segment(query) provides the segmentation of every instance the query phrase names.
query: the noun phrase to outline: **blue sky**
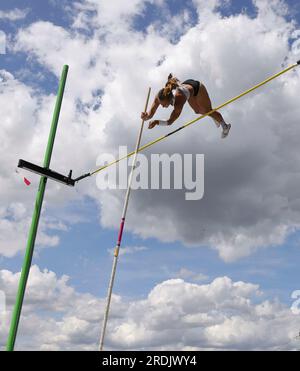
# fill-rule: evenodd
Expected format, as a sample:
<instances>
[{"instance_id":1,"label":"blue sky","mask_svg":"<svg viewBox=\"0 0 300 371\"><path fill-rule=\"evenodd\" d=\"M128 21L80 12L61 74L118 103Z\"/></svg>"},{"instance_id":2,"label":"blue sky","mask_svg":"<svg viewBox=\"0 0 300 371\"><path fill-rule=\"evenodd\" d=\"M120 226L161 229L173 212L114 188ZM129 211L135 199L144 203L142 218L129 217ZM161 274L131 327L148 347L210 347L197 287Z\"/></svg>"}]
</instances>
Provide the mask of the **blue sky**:
<instances>
[{"instance_id":1,"label":"blue sky","mask_svg":"<svg viewBox=\"0 0 300 371\"><path fill-rule=\"evenodd\" d=\"M244 257L233 262L226 262L220 258L218 251L208 247L187 247L181 242L164 243L154 237L144 238L127 230L126 225L122 245L143 247L147 249L135 253L120 256L114 292L128 298L145 298L154 286L163 281L176 277L182 268L206 276L200 284L206 284L218 277L227 276L234 281L250 282L259 285L265 299L277 298L288 306L292 304L291 293L299 288L300 233L296 232L290 235L283 245L259 249ZM60 240L58 247L44 248L37 246L33 263L38 265L42 271L45 267L60 276L64 274L70 276L70 284L80 293L88 292L98 297L105 297L112 264L112 256L107 252L116 244L117 230L112 228L105 228L99 224L99 207L91 197L85 196L82 200L69 202L64 213L80 215L84 221L69 225L67 231L48 232L59 236ZM36 21L46 21L70 30L72 18L63 11L63 6L70 6L70 1L12 1L1 3L0 10L5 12L16 8L29 10L25 18L13 22L0 18L0 29L8 35L12 42L18 31L29 26ZM0 68L10 72L22 82L41 94L56 94L58 81L56 76L29 53L20 51L15 53L8 49L7 55L0 55ZM225 18L244 12L251 17L256 17L256 10L251 1L233 1L218 9ZM139 31L146 32L147 27L152 23L159 20L160 14L156 6L147 4L144 14L135 17L134 26ZM197 17L191 1L170 0L165 2L171 15L175 16L186 8L192 12L191 27L197 23ZM23 250L13 257L0 257L1 268L16 272L20 270L23 259ZM289 17L300 23L300 12L297 0L286 1L291 10ZM30 175L33 180L30 190L34 196L37 189L37 177ZM55 207L47 209L47 215L55 217ZM121 219L121 208L118 215L114 215L117 220ZM83 182L94 182L90 178ZM44 201L48 202L47 191ZM13 147L12 151L22 152ZM60 137L60 129L56 135ZM130 205L127 213L131 213ZM60 126L67 123L60 122ZM70 74L69 79L75 76Z\"/></svg>"},{"instance_id":2,"label":"blue sky","mask_svg":"<svg viewBox=\"0 0 300 371\"><path fill-rule=\"evenodd\" d=\"M145 246L149 250L141 251L138 254L120 257L115 288L116 293L131 297L144 297L156 283L176 275L182 266L194 272L200 272L209 278L203 282L211 281L216 277L225 275L236 281L240 280L259 284L266 297L271 298L275 296L289 305L292 301L291 294L296 289L299 278L298 263L300 257L299 244L299 232L292 235L284 245L259 251L246 258L233 263L226 263L221 260L216 252L204 247L200 249L192 248L185 249L180 243L163 244L153 239L142 239L125 231L123 242L123 246ZM43 268L47 268L56 272L60 275L65 274L71 277L71 283L77 290L103 296L106 292L108 280L110 274L112 257L107 254L107 250L114 247L118 231L105 230L99 226L97 218L97 210L93 204L87 200L84 205L80 205L80 210L89 222L73 226L69 231L60 233L60 243L57 248L42 250L38 249L38 254L33 261ZM6 269L18 271L24 257L20 255L13 259L1 258L1 266Z\"/></svg>"}]
</instances>

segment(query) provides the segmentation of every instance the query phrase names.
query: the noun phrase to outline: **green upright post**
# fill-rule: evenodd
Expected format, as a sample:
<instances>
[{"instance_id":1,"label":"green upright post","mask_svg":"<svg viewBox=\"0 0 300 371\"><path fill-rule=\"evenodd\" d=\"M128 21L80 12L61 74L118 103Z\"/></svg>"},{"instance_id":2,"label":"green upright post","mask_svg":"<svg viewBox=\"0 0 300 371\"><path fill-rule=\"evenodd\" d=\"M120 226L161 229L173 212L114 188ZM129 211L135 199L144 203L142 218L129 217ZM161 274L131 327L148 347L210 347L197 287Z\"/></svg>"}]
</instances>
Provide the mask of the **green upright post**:
<instances>
[{"instance_id":1,"label":"green upright post","mask_svg":"<svg viewBox=\"0 0 300 371\"><path fill-rule=\"evenodd\" d=\"M38 227L41 210L47 181L47 177L41 177L38 190L36 197L35 205L30 229L27 244L18 290L15 304L12 316L9 334L8 336L6 348L7 351L13 351L16 339L21 313L27 282L30 270ZM44 168L49 168L54 144L55 138L62 102L65 86L69 66L65 65L63 69L59 86L52 122L43 164Z\"/></svg>"}]
</instances>

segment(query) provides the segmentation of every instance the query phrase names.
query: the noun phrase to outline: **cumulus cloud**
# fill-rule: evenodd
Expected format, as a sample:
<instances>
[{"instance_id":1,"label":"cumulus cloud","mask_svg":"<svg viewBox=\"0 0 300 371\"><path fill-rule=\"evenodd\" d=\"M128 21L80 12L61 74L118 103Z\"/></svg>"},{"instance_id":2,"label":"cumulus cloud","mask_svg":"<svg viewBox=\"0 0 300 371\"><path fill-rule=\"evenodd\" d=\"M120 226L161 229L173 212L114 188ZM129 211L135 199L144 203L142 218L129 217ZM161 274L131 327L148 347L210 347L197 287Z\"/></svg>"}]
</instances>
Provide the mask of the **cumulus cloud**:
<instances>
[{"instance_id":1,"label":"cumulus cloud","mask_svg":"<svg viewBox=\"0 0 300 371\"><path fill-rule=\"evenodd\" d=\"M6 257L12 257L20 251L25 250L28 232L30 227L31 215L32 210L27 210L23 203L12 203L6 208L0 208L0 254ZM46 216L45 219L42 215L42 220L40 224L38 236L36 242L39 247L53 247L59 245L59 237L55 234L50 235L49 232L58 231L67 231L67 226L60 220L50 218Z\"/></svg>"},{"instance_id":2,"label":"cumulus cloud","mask_svg":"<svg viewBox=\"0 0 300 371\"><path fill-rule=\"evenodd\" d=\"M122 0L117 0L113 3L95 0L88 0L84 1L76 1L74 5L74 21L73 26L76 28L92 28L90 27L103 28L106 34L107 27L111 27L111 33L121 32L125 29L127 29L131 22L133 17L142 13L146 3L152 3L156 0L132 0L129 4L125 4ZM121 26L118 31L116 27L118 23Z\"/></svg>"},{"instance_id":3,"label":"cumulus cloud","mask_svg":"<svg viewBox=\"0 0 300 371\"><path fill-rule=\"evenodd\" d=\"M79 294L68 283L69 277L64 275L58 278L54 272L44 269L42 272L35 264L31 269L28 284L20 325L18 343L17 348L22 349L56 350L69 349L85 349L88 343L92 344L97 338L97 333L99 325L99 313L101 313L103 307L102 302L89 294ZM6 302L8 311L4 319L6 327L1 326L1 344L4 345L6 339L12 308L17 290L20 273L13 273L3 269L0 273L0 288L6 295Z\"/></svg>"},{"instance_id":4,"label":"cumulus cloud","mask_svg":"<svg viewBox=\"0 0 300 371\"><path fill-rule=\"evenodd\" d=\"M296 346L295 337L300 326L299 315L294 315L291 310L278 301L262 300L258 285L245 282L235 282L227 277L219 277L205 285L186 282L182 279L172 279L157 284L149 293L145 299L137 299L130 302L118 295L113 296L105 349L118 350L195 350L212 349L249 350L294 350ZM58 277L53 271L41 270L34 265L31 270L17 342L17 349L46 350L95 350L97 347L105 301L87 293L79 293L70 285L68 276ZM9 325L10 315L20 275L3 269L0 273L0 287L6 294L8 312L3 321L5 325L0 328L0 344L4 346Z\"/></svg>"},{"instance_id":5,"label":"cumulus cloud","mask_svg":"<svg viewBox=\"0 0 300 371\"><path fill-rule=\"evenodd\" d=\"M232 261L248 255L260 248L283 244L288 235L299 228L298 192L294 189L298 181L298 147L294 140L297 136L299 111L296 92L299 87L299 70L288 74L237 103L224 109L224 117L233 124L232 136L222 143L213 125L207 120L152 148L152 152L188 152L205 154L205 195L201 201L192 203L186 202L183 195L176 191L163 191L133 192L127 227L143 237L159 237L163 242L179 240L190 246L210 246L218 251L221 258L227 261ZM295 62L299 57L289 45L290 38L294 38L296 24L285 19L288 7L281 1L254 1L257 12L256 18L244 14L223 18L220 13L214 11L220 2L195 2L200 16L209 12L210 17L202 17L197 25L191 26L176 45L166 44L163 62L150 68L145 87L150 80L153 87L161 86L169 72L174 70L181 79L193 76L203 81L211 94L214 104L221 103L263 80L284 66ZM119 192L104 192L102 199L102 222L104 226L116 226L115 215L122 207L123 197ZM119 144L114 125L118 125L124 141L126 132L121 121L110 120L106 130L112 142L111 150ZM163 130L145 133L145 142L162 134ZM124 81L125 72L120 65L115 73ZM187 121L192 117L186 108L182 116L181 122ZM157 118L165 118L169 114L158 111ZM134 141L128 136L128 142Z\"/></svg>"},{"instance_id":6,"label":"cumulus cloud","mask_svg":"<svg viewBox=\"0 0 300 371\"><path fill-rule=\"evenodd\" d=\"M258 13L253 17L244 13L224 18L220 11L221 1L193 1L195 11L199 16L196 24L192 23L187 11L184 18L185 26L173 17L171 36L161 31L163 26L151 25L141 32L134 27L134 16L143 14L147 2L160 9L166 6L161 2L133 1L129 6L111 7L108 2L80 1L68 9L74 20L71 30L41 21L19 30L16 36L13 51L26 53L59 78L63 63L69 63L71 67L56 145L53 167L63 172L75 166L79 174L93 168L99 151L116 153L119 145L134 146L139 113L143 108L147 88L150 84L155 91L161 87L171 71L182 80L191 77L203 81L211 94L213 105L227 100L299 58L297 24L288 18L288 6L281 0L257 0L253 2ZM171 153L205 153L205 194L202 200L193 203L184 200L184 191L133 191L128 216L127 229L145 238L155 237L163 241L180 241L186 245L195 247L208 246L217 250L222 259L230 261L246 256L260 248L282 244L287 236L299 228L299 194L297 184L299 177L298 125L299 109L296 92L300 86L299 71L293 71L237 103L224 109L224 118L232 123L232 133L226 141L220 141L220 134L208 119L153 147L151 151ZM42 158L55 96L38 94L5 71L7 84L1 95L5 110L3 116L5 124L0 130L8 145L34 160ZM118 227L118 221L115 217L121 211L124 193L117 191L98 192L93 181L85 181L73 193L51 183L48 205L61 205L88 195L100 205L102 227ZM1 175L1 192L9 193L8 201L15 198L19 191L8 186L12 183L11 169L17 157L14 151L6 151L3 156L5 173ZM158 128L144 134L145 142L168 131ZM180 120L182 124L195 116L186 105ZM156 117L164 119L170 114L159 109ZM27 137L18 135L25 124ZM12 103L18 94L18 111Z\"/></svg>"},{"instance_id":7,"label":"cumulus cloud","mask_svg":"<svg viewBox=\"0 0 300 371\"><path fill-rule=\"evenodd\" d=\"M1 234L0 243L0 254L11 257L25 248L26 241L33 209L35 194L39 184L39 176L17 169L17 163L20 158L42 165L50 128L51 120L55 102L55 96L44 94L23 83L8 71L0 70L0 101L3 119L0 131L1 142L0 151L1 158L0 179L1 218L0 223ZM69 100L66 92L65 98L51 165L57 171L67 174L76 161L77 166L84 168L91 167L98 152L98 145L95 134L90 135L82 146L79 146L86 134L80 115L76 114L73 98ZM70 189L50 180L47 184L47 189L39 232L37 238L37 243L46 246L58 246L59 240L57 235L50 236L54 230L66 230L68 224L81 221L80 215L68 215L61 206L68 204L72 200L80 200L82 196L77 190ZM94 146L94 155L86 161L83 157L81 151L74 151L75 146L83 151L86 145L90 152ZM63 126L71 122L75 123L72 129L73 137L68 130L60 130ZM16 210L15 205L19 205L19 209L23 211L22 217L14 216L11 211ZM27 188L23 181L24 175L31 181L31 185ZM68 154L66 156L66 148L70 148ZM51 209L55 211L51 217ZM94 134L97 129L92 129Z\"/></svg>"}]
</instances>

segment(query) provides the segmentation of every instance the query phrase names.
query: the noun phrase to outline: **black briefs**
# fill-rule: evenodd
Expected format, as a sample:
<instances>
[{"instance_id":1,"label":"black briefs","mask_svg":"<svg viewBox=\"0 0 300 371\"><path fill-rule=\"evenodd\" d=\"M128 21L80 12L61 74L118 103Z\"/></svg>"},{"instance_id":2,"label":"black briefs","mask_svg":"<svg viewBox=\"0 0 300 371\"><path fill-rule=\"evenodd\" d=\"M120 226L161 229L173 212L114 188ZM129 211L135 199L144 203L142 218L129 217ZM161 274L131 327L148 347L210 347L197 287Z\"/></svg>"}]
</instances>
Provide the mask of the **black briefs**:
<instances>
[{"instance_id":1,"label":"black briefs","mask_svg":"<svg viewBox=\"0 0 300 371\"><path fill-rule=\"evenodd\" d=\"M199 91L200 86L200 82L192 79L187 79L189 80L185 80L182 84L187 84L192 86L194 90L194 94L192 95L196 96L197 96L197 95Z\"/></svg>"}]
</instances>

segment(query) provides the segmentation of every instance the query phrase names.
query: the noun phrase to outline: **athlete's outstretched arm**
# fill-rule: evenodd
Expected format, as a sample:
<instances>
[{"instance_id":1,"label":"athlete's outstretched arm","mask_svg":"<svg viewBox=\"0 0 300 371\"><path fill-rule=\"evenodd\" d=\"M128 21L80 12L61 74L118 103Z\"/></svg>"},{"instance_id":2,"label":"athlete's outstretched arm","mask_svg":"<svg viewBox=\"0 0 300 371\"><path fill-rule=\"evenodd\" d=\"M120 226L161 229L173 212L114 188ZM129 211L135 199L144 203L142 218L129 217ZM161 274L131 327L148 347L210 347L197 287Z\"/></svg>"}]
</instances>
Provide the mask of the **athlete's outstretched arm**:
<instances>
[{"instance_id":1,"label":"athlete's outstretched arm","mask_svg":"<svg viewBox=\"0 0 300 371\"><path fill-rule=\"evenodd\" d=\"M155 97L154 101L150 109L149 113L145 112L142 112L141 117L143 120L147 120L151 119L154 115L156 111L160 104L159 101L158 97Z\"/></svg>"},{"instance_id":2,"label":"athlete's outstretched arm","mask_svg":"<svg viewBox=\"0 0 300 371\"><path fill-rule=\"evenodd\" d=\"M171 114L169 119L167 121L168 125L170 125L177 120L181 113L184 105L186 101L186 98L183 96L176 96L175 101L174 108Z\"/></svg>"},{"instance_id":3,"label":"athlete's outstretched arm","mask_svg":"<svg viewBox=\"0 0 300 371\"><path fill-rule=\"evenodd\" d=\"M173 124L178 118L180 115L182 111L183 106L184 105L175 107L171 114L169 119L167 120L168 124L169 125Z\"/></svg>"}]
</instances>

